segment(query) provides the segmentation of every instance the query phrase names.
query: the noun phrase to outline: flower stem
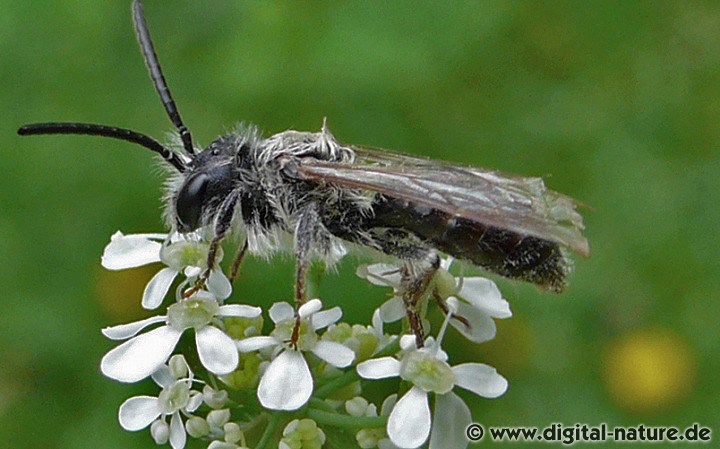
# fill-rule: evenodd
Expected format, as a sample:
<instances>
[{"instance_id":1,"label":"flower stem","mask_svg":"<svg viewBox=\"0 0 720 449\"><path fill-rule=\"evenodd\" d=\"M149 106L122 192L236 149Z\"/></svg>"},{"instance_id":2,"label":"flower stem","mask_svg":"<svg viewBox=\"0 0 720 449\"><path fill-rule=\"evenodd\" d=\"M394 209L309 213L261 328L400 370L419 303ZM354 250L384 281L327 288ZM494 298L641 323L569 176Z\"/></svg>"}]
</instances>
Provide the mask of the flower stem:
<instances>
[{"instance_id":1,"label":"flower stem","mask_svg":"<svg viewBox=\"0 0 720 449\"><path fill-rule=\"evenodd\" d=\"M387 423L387 417L383 416L370 417L366 416L359 417L321 410L310 407L307 410L306 416L314 420L319 423L345 429L372 428L376 428L385 427Z\"/></svg>"},{"instance_id":2,"label":"flower stem","mask_svg":"<svg viewBox=\"0 0 720 449\"><path fill-rule=\"evenodd\" d=\"M351 370L332 380L316 390L313 396L320 399L323 399L329 396L336 391L353 382L359 379L359 377L355 370Z\"/></svg>"},{"instance_id":3,"label":"flower stem","mask_svg":"<svg viewBox=\"0 0 720 449\"><path fill-rule=\"evenodd\" d=\"M309 406L319 410L322 410L330 412L333 412L337 411L333 407L333 406L322 400L314 397L311 397L308 402Z\"/></svg>"},{"instance_id":4,"label":"flower stem","mask_svg":"<svg viewBox=\"0 0 720 449\"><path fill-rule=\"evenodd\" d=\"M269 445L273 435L281 419L281 413L277 412L272 413L270 419L260 440L256 446L256 449L267 449L270 447Z\"/></svg>"}]
</instances>

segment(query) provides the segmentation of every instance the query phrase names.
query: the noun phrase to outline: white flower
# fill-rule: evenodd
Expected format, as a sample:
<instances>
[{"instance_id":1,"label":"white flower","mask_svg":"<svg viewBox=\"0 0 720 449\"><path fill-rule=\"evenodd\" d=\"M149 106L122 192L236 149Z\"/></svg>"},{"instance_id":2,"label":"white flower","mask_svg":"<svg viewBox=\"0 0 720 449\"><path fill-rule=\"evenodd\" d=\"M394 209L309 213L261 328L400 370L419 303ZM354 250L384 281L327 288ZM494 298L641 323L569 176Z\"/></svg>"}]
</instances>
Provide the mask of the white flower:
<instances>
[{"instance_id":1,"label":"white flower","mask_svg":"<svg viewBox=\"0 0 720 449\"><path fill-rule=\"evenodd\" d=\"M493 318L502 319L512 316L509 305L493 281L482 277L455 277L448 271L454 259L448 258L441 261L441 266L436 273L434 279L434 287L440 298L446 302L450 308L457 310L454 314L459 318L451 321L451 325L461 332L465 337L474 342L482 342L492 340L496 333L496 326ZM404 304L399 294L401 278L399 268L388 264L375 264L358 267L357 275L376 285L392 287L397 294L380 307L381 316L384 322L391 322L399 320L405 316Z\"/></svg>"},{"instance_id":2,"label":"white flower","mask_svg":"<svg viewBox=\"0 0 720 449\"><path fill-rule=\"evenodd\" d=\"M125 235L118 231L111 238L111 242L106 246L101 261L102 266L111 270L127 269L158 262L162 262L168 267L161 269L150 281L143 292L142 306L147 309L154 309L160 306L175 278L181 272L192 281L203 272L207 265L207 256L209 244L202 241L197 234L192 234L183 235L176 233L170 236L166 234L141 234ZM230 296L231 290L230 282L221 270L211 270L206 287L219 299L223 300ZM221 252L218 259L222 259Z\"/></svg>"},{"instance_id":3,"label":"white flower","mask_svg":"<svg viewBox=\"0 0 720 449\"><path fill-rule=\"evenodd\" d=\"M118 418L121 425L127 431L137 431L145 428L152 424L153 438L160 444L169 441L173 449L183 449L187 438L181 415L194 412L202 403L202 394L191 389L193 380L191 372L189 378L177 379L168 366L163 366L151 377L162 389L158 397L146 396L136 396L128 399L119 407ZM165 421L168 416L170 417L170 425ZM181 356L176 356L172 359L181 359ZM185 363L184 358L181 363Z\"/></svg>"},{"instance_id":4,"label":"white flower","mask_svg":"<svg viewBox=\"0 0 720 449\"><path fill-rule=\"evenodd\" d=\"M341 308L337 307L321 312L322 304L319 299L314 299L299 307L300 326L297 340L294 346L291 341L296 322L295 312L292 306L285 302L275 303L269 310L270 317L276 326L270 336L250 337L236 342L239 352L248 352L273 347L273 352L277 354L265 371L260 381L257 394L262 405L268 409L279 410L295 410L303 406L312 395L313 383L311 372L301 351L309 351L326 362L337 367L345 367L351 364L355 356L354 352L340 343L319 339L315 331L326 327L338 321L342 314Z\"/></svg>"},{"instance_id":5,"label":"white flower","mask_svg":"<svg viewBox=\"0 0 720 449\"><path fill-rule=\"evenodd\" d=\"M185 329L194 328L198 353L201 362L212 374L223 375L232 372L238 365L239 357L234 341L221 330L211 324L218 321L216 317L239 317L254 318L261 314L261 308L237 304L220 306L212 294L205 291L198 291L194 296L171 305L166 316L158 316L135 322L106 328L101 331L105 336L114 340L131 339L105 354L101 362L101 371L108 377L123 382L135 382L143 379L155 372L170 356ZM158 323L166 323L142 335L137 335L143 328Z\"/></svg>"},{"instance_id":6,"label":"white flower","mask_svg":"<svg viewBox=\"0 0 720 449\"><path fill-rule=\"evenodd\" d=\"M431 337L424 347L416 350L414 336L406 335L401 338L401 346L405 352L401 361L391 357L384 357L363 362L356 367L360 376L367 379L378 379L398 376L414 385L397 403L388 418L387 432L392 442L400 448L408 449L418 447L426 441L431 432L431 415L428 399L428 393L435 393L435 410L429 449L466 448L465 429L471 422L470 410L452 390L456 386L466 389L480 396L492 398L502 395L507 390L507 381L493 368L487 365L478 363L466 363L451 367L447 362L447 355Z\"/></svg>"}]
</instances>

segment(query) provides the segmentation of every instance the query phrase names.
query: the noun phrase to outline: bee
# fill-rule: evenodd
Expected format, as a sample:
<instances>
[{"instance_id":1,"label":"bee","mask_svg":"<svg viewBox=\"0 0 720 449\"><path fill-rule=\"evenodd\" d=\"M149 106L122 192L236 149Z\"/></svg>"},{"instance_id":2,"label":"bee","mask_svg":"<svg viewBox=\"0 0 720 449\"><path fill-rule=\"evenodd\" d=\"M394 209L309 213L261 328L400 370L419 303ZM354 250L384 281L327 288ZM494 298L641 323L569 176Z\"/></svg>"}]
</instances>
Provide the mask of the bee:
<instances>
[{"instance_id":1,"label":"bee","mask_svg":"<svg viewBox=\"0 0 720 449\"><path fill-rule=\"evenodd\" d=\"M233 280L246 252L267 257L279 250L293 251L296 263L294 295L297 305L306 301L306 278L310 262L319 259L331 266L351 250L364 248L390 256L400 261L401 287L406 315L419 347L424 344L424 334L418 310L440 265L441 252L504 277L529 282L556 293L564 289L571 266L568 249L587 256L590 248L582 232L584 225L573 199L545 188L542 179L511 176L489 170L341 143L332 135L325 122L319 132L286 131L264 138L255 127L248 126L219 137L202 150L195 146L189 129L184 125L164 77L150 37L140 0L133 0L132 14L136 37L155 88L170 119L179 134L181 145L167 146L146 135L128 129L89 123L39 123L25 125L18 130L19 135L63 134L83 134L119 139L138 144L160 155L174 172L167 183L165 214L168 227L183 234L203 229L211 233L206 275L214 268L220 243L231 234L241 235L241 244L230 271Z\"/></svg>"}]
</instances>

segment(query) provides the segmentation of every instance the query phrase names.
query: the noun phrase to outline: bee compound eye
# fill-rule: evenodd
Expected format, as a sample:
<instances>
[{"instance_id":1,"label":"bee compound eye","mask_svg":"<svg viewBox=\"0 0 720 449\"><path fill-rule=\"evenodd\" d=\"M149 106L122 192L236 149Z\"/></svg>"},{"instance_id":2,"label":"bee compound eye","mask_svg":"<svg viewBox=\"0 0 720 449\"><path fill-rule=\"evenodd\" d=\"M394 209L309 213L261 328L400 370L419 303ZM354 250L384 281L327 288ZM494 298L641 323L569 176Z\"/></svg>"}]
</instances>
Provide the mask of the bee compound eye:
<instances>
[{"instance_id":1,"label":"bee compound eye","mask_svg":"<svg viewBox=\"0 0 720 449\"><path fill-rule=\"evenodd\" d=\"M200 227L203 205L207 193L210 177L204 173L198 173L188 178L183 185L177 195L175 207L179 223L178 224L182 231L187 232L192 231Z\"/></svg>"}]
</instances>

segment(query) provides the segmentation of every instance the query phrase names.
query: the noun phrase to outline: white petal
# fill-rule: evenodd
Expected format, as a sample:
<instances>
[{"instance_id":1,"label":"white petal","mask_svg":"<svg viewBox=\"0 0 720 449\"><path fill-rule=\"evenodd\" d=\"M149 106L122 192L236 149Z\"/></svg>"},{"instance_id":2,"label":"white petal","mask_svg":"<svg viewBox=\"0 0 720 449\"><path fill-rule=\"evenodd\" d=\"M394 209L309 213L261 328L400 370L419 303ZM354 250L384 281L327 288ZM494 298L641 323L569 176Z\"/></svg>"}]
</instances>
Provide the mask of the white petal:
<instances>
[{"instance_id":1,"label":"white petal","mask_svg":"<svg viewBox=\"0 0 720 449\"><path fill-rule=\"evenodd\" d=\"M191 393L191 395L187 405L184 409L191 413L195 412L203 403L203 397L202 393L196 392L195 393Z\"/></svg>"},{"instance_id":2,"label":"white petal","mask_svg":"<svg viewBox=\"0 0 720 449\"><path fill-rule=\"evenodd\" d=\"M168 326L163 326L149 332L133 338L112 350L101 359L101 370L106 376L121 382L135 382L143 379L153 374L169 358L182 333Z\"/></svg>"},{"instance_id":3,"label":"white petal","mask_svg":"<svg viewBox=\"0 0 720 449\"><path fill-rule=\"evenodd\" d=\"M462 322L455 319L451 319L450 324L470 340L478 343L492 340L496 334L496 325L493 319L483 311L452 297L447 300L448 304L457 309L457 314L467 320L469 324L469 328Z\"/></svg>"},{"instance_id":4,"label":"white petal","mask_svg":"<svg viewBox=\"0 0 720 449\"><path fill-rule=\"evenodd\" d=\"M220 268L215 270L211 270L208 280L208 290L216 296L219 300L223 300L227 298L231 295L232 291L232 286L229 280Z\"/></svg>"},{"instance_id":5,"label":"white petal","mask_svg":"<svg viewBox=\"0 0 720 449\"><path fill-rule=\"evenodd\" d=\"M469 443L466 436L466 429L472 422L471 412L462 399L452 392L442 395L436 395L429 449L465 449Z\"/></svg>"},{"instance_id":6,"label":"white petal","mask_svg":"<svg viewBox=\"0 0 720 449\"><path fill-rule=\"evenodd\" d=\"M259 316L262 312L262 309L259 307L237 304L230 305L225 305L220 307L218 312L216 316L232 317L255 318Z\"/></svg>"},{"instance_id":7,"label":"white petal","mask_svg":"<svg viewBox=\"0 0 720 449\"><path fill-rule=\"evenodd\" d=\"M401 298L396 296L390 299L384 303L380 306L380 315L383 322L388 323L394 322L404 318L406 313L404 304Z\"/></svg>"},{"instance_id":8,"label":"white petal","mask_svg":"<svg viewBox=\"0 0 720 449\"><path fill-rule=\"evenodd\" d=\"M176 411L172 416L170 426L170 433L169 440L170 444L173 449L184 449L186 442L187 437L184 426L181 419L179 412Z\"/></svg>"},{"instance_id":9,"label":"white petal","mask_svg":"<svg viewBox=\"0 0 720 449\"><path fill-rule=\"evenodd\" d=\"M314 346L311 351L318 357L334 366L341 368L349 366L355 358L355 353L347 347L339 343L330 341L320 340Z\"/></svg>"},{"instance_id":10,"label":"white petal","mask_svg":"<svg viewBox=\"0 0 720 449\"><path fill-rule=\"evenodd\" d=\"M427 439L430 432L431 418L428 402L427 393L414 386L400 399L391 412L388 421L387 428L387 432L392 442L401 448L405 449L416 448L423 444Z\"/></svg>"},{"instance_id":11,"label":"white petal","mask_svg":"<svg viewBox=\"0 0 720 449\"><path fill-rule=\"evenodd\" d=\"M173 281L179 272L171 267L166 267L158 272L150 281L147 285L143 293L142 304L143 308L152 310L160 306L168 291Z\"/></svg>"},{"instance_id":12,"label":"white petal","mask_svg":"<svg viewBox=\"0 0 720 449\"><path fill-rule=\"evenodd\" d=\"M467 363L456 366L452 368L456 378L455 384L476 394L488 398L495 398L505 393L508 386L508 382L504 377L497 373L496 369L488 365L477 363Z\"/></svg>"},{"instance_id":13,"label":"white petal","mask_svg":"<svg viewBox=\"0 0 720 449\"><path fill-rule=\"evenodd\" d=\"M363 362L357 365L356 370L361 377L368 379L378 379L399 376L400 372L401 362L392 357L381 357L383 358L371 359Z\"/></svg>"},{"instance_id":14,"label":"white petal","mask_svg":"<svg viewBox=\"0 0 720 449\"><path fill-rule=\"evenodd\" d=\"M137 396L127 399L120 407L118 413L118 417L120 424L125 430L132 431L137 431L145 428L151 424L161 413L158 398L147 396Z\"/></svg>"},{"instance_id":15,"label":"white petal","mask_svg":"<svg viewBox=\"0 0 720 449\"><path fill-rule=\"evenodd\" d=\"M293 307L289 303L285 302L279 302L273 304L270 308L268 313L272 321L277 324L278 323L290 319L294 317L295 311Z\"/></svg>"},{"instance_id":16,"label":"white petal","mask_svg":"<svg viewBox=\"0 0 720 449\"><path fill-rule=\"evenodd\" d=\"M132 337L147 326L161 322L165 322L166 318L165 316L154 316L140 321L119 325L104 328L101 331L104 336L113 340L123 340Z\"/></svg>"},{"instance_id":17,"label":"white petal","mask_svg":"<svg viewBox=\"0 0 720 449\"><path fill-rule=\"evenodd\" d=\"M340 307L336 307L323 311L318 312L312 315L311 320L314 330L322 329L338 321L342 316L342 311Z\"/></svg>"},{"instance_id":18,"label":"white petal","mask_svg":"<svg viewBox=\"0 0 720 449\"><path fill-rule=\"evenodd\" d=\"M191 296L192 298L201 299L208 301L212 301L217 302L215 295L210 292L206 290L199 290L196 292Z\"/></svg>"},{"instance_id":19,"label":"white petal","mask_svg":"<svg viewBox=\"0 0 720 449\"><path fill-rule=\"evenodd\" d=\"M463 279L463 284L461 290L458 295L477 308L484 311L489 315L496 318L507 318L512 316L509 303L503 298L501 293L496 284L492 281L488 279L480 277L472 277Z\"/></svg>"},{"instance_id":20,"label":"white petal","mask_svg":"<svg viewBox=\"0 0 720 449\"><path fill-rule=\"evenodd\" d=\"M313 389L313 380L308 366L302 354L293 350L286 350L271 362L261 379L258 389L258 398L264 407L274 410L295 410L303 406L311 396Z\"/></svg>"},{"instance_id":21,"label":"white petal","mask_svg":"<svg viewBox=\"0 0 720 449\"><path fill-rule=\"evenodd\" d=\"M397 402L398 396L397 394L392 394L387 397L383 402L381 408L381 416L389 416L390 412Z\"/></svg>"},{"instance_id":22,"label":"white petal","mask_svg":"<svg viewBox=\"0 0 720 449\"><path fill-rule=\"evenodd\" d=\"M165 365L163 365L150 376L156 384L163 388L169 387L174 384L177 380L173 375L169 367Z\"/></svg>"},{"instance_id":23,"label":"white petal","mask_svg":"<svg viewBox=\"0 0 720 449\"><path fill-rule=\"evenodd\" d=\"M400 338L400 346L402 350L407 351L417 349L416 343L416 339L415 335L404 334ZM433 337L429 337L428 340Z\"/></svg>"},{"instance_id":24,"label":"white petal","mask_svg":"<svg viewBox=\"0 0 720 449\"><path fill-rule=\"evenodd\" d=\"M195 266L188 266L184 268L183 273L187 278L193 278L200 275L202 273L203 269L203 268Z\"/></svg>"},{"instance_id":25,"label":"white petal","mask_svg":"<svg viewBox=\"0 0 720 449\"><path fill-rule=\"evenodd\" d=\"M101 260L102 267L112 270L117 270L136 267L160 261L160 254L161 244L157 242L149 240L146 235L131 235L125 236L119 230L111 237L111 241L105 248Z\"/></svg>"},{"instance_id":26,"label":"white petal","mask_svg":"<svg viewBox=\"0 0 720 449\"><path fill-rule=\"evenodd\" d=\"M362 273L358 273L359 276L364 278L375 285L381 286L400 287L401 277L399 267L394 265L381 263L366 266L367 276L361 276Z\"/></svg>"},{"instance_id":27,"label":"white petal","mask_svg":"<svg viewBox=\"0 0 720 449\"><path fill-rule=\"evenodd\" d=\"M372 324L372 328L374 335L380 339L384 336L383 323L379 309L376 309L373 314L371 322Z\"/></svg>"},{"instance_id":28,"label":"white petal","mask_svg":"<svg viewBox=\"0 0 720 449\"><path fill-rule=\"evenodd\" d=\"M243 339L235 342L238 351L243 352L250 352L278 344L278 341L274 337L268 336L257 336Z\"/></svg>"},{"instance_id":29,"label":"white petal","mask_svg":"<svg viewBox=\"0 0 720 449\"><path fill-rule=\"evenodd\" d=\"M216 327L207 325L196 330L196 344L200 360L203 366L208 369L211 373L218 375L228 374L237 368L239 360L238 350L233 339Z\"/></svg>"},{"instance_id":30,"label":"white petal","mask_svg":"<svg viewBox=\"0 0 720 449\"><path fill-rule=\"evenodd\" d=\"M211 441L207 448L208 449L243 449L236 444L218 440L213 440L215 441ZM285 444L282 440L279 444L278 449L285 449L290 447Z\"/></svg>"},{"instance_id":31,"label":"white petal","mask_svg":"<svg viewBox=\"0 0 720 449\"><path fill-rule=\"evenodd\" d=\"M299 306L298 313L301 318L306 318L311 316L322 309L322 302L318 299L313 299Z\"/></svg>"}]
</instances>

